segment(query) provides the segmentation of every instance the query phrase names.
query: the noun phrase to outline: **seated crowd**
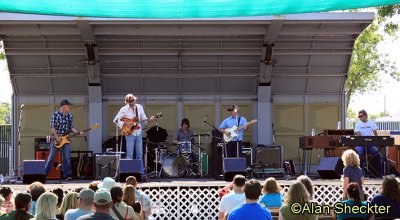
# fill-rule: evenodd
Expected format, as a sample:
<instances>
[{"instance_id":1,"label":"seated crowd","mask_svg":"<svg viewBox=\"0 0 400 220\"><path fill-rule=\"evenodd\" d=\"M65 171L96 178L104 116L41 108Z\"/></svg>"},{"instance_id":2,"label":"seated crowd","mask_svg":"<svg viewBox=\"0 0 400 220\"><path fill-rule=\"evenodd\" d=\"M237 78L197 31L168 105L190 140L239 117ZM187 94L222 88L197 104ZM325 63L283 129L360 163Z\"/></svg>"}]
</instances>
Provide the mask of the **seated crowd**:
<instances>
[{"instance_id":1,"label":"seated crowd","mask_svg":"<svg viewBox=\"0 0 400 220\"><path fill-rule=\"evenodd\" d=\"M151 214L151 202L149 196L137 188L138 184L135 177L131 176L126 179L125 187L117 186L115 182L112 178L105 178L102 182L98 181L93 182L86 188L78 188L73 191L65 192L60 188L53 189L52 191L48 191L43 184L39 182L35 182L31 184L26 192L18 192L13 198L13 191L8 187L2 187L0 190L0 220L64 220L86 220L90 219L119 220L136 220L147 219Z\"/></svg>"}]
</instances>

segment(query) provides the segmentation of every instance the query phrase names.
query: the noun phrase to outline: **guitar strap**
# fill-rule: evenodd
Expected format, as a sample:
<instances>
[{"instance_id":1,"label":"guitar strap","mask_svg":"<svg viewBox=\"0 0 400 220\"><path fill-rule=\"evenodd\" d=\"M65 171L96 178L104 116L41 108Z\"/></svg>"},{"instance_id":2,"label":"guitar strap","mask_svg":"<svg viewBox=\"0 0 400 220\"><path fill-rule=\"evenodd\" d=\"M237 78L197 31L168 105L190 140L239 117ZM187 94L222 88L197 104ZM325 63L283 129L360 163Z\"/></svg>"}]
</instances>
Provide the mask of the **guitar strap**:
<instances>
[{"instance_id":1,"label":"guitar strap","mask_svg":"<svg viewBox=\"0 0 400 220\"><path fill-rule=\"evenodd\" d=\"M237 125L238 128L240 124L240 122L241 116L239 114Z\"/></svg>"}]
</instances>

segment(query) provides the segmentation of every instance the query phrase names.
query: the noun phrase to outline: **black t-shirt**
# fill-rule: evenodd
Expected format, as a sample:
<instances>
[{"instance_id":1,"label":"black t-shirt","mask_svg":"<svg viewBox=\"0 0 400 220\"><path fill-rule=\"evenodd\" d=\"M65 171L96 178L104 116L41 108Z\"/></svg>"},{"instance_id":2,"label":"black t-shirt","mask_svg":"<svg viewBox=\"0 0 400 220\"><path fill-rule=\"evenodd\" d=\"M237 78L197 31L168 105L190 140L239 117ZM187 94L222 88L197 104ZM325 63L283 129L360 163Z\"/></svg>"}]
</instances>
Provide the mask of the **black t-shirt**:
<instances>
[{"instance_id":1,"label":"black t-shirt","mask_svg":"<svg viewBox=\"0 0 400 220\"><path fill-rule=\"evenodd\" d=\"M142 207L141 206L140 202L136 202L135 204L131 206L134 210L135 212L140 214L141 212Z\"/></svg>"}]
</instances>

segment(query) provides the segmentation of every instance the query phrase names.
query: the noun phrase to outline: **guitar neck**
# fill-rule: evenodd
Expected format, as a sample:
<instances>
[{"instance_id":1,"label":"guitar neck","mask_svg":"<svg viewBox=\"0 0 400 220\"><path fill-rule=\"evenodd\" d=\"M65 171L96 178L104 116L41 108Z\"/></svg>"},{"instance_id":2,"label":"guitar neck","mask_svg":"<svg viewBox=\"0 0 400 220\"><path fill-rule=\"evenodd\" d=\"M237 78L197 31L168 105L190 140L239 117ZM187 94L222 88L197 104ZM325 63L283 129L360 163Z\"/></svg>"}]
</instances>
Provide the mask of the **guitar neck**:
<instances>
[{"instance_id":1,"label":"guitar neck","mask_svg":"<svg viewBox=\"0 0 400 220\"><path fill-rule=\"evenodd\" d=\"M242 129L247 126L253 124L251 123L247 123L243 125L238 128L238 130Z\"/></svg>"},{"instance_id":2,"label":"guitar neck","mask_svg":"<svg viewBox=\"0 0 400 220\"><path fill-rule=\"evenodd\" d=\"M91 128L88 128L81 131L81 132L85 133L91 130ZM74 137L78 135L74 133L70 135L67 136L70 137Z\"/></svg>"}]
</instances>

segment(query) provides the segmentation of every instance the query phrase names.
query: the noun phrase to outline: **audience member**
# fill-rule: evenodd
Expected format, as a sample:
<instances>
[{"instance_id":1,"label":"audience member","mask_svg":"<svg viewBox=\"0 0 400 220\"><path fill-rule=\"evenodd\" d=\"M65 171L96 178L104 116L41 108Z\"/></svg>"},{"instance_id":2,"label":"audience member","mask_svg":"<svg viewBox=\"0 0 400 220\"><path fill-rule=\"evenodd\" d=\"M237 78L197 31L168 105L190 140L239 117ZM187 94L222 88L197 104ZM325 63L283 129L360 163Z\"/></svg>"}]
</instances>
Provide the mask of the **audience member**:
<instances>
[{"instance_id":1,"label":"audience member","mask_svg":"<svg viewBox=\"0 0 400 220\"><path fill-rule=\"evenodd\" d=\"M219 210L218 219L220 220L225 219L225 217L232 209L237 207L245 203L246 199L244 192L244 186L246 182L245 176L241 175L235 175L233 179L233 192L227 195L223 196L219 206Z\"/></svg>"},{"instance_id":2,"label":"audience member","mask_svg":"<svg viewBox=\"0 0 400 220\"><path fill-rule=\"evenodd\" d=\"M95 211L94 213L85 215L78 218L77 220L117 220L110 215L112 205L113 205L112 199L109 190L105 189L99 189L95 192L94 199L94 203Z\"/></svg>"},{"instance_id":3,"label":"audience member","mask_svg":"<svg viewBox=\"0 0 400 220\"><path fill-rule=\"evenodd\" d=\"M365 200L364 197L364 193L362 184L364 183L364 179L362 170L360 167L360 160L358 154L353 150L350 149L343 152L342 156L342 160L345 167L344 166L343 173L343 200L347 199L347 186L350 182L354 182L358 184L360 193L360 196L361 200Z\"/></svg>"},{"instance_id":4,"label":"audience member","mask_svg":"<svg viewBox=\"0 0 400 220\"><path fill-rule=\"evenodd\" d=\"M314 191L312 181L308 176L304 175L300 175L297 179L299 181L304 185L310 196L310 201L313 202L315 201L314 195Z\"/></svg>"},{"instance_id":5,"label":"audience member","mask_svg":"<svg viewBox=\"0 0 400 220\"><path fill-rule=\"evenodd\" d=\"M311 205L310 200L310 195L307 190L305 186L299 181L295 181L289 188L288 192L285 198L285 204L280 208L279 213L279 219L282 220L287 219L285 220L300 219L309 220L313 220L317 219L317 215L316 215L312 213L305 212L302 214L297 214L293 213L291 208L294 203L298 203L304 207L306 203L310 205Z\"/></svg>"},{"instance_id":6,"label":"audience member","mask_svg":"<svg viewBox=\"0 0 400 220\"><path fill-rule=\"evenodd\" d=\"M60 220L64 219L64 216L66 212L70 209L74 209L78 208L78 193L74 192L68 192L64 197L58 213L57 218Z\"/></svg>"},{"instance_id":7,"label":"audience member","mask_svg":"<svg viewBox=\"0 0 400 220\"><path fill-rule=\"evenodd\" d=\"M13 196L11 188L7 187L2 187L0 190L0 195L6 200L2 203L1 208L7 213L9 213L14 210L14 205L12 201L12 196Z\"/></svg>"},{"instance_id":8,"label":"audience member","mask_svg":"<svg viewBox=\"0 0 400 220\"><path fill-rule=\"evenodd\" d=\"M364 210L368 210L366 206L367 206L367 202L362 201L361 198L361 192L358 183L352 182L347 185L346 192L346 194L348 199L341 202L342 204L346 204L347 206L352 208L345 209L347 210L347 212L345 213L341 213L341 209L345 210L343 209L345 208L337 208L340 209L333 213L335 215L337 211L336 219L338 220L347 219L356 219L354 218L361 219L368 219L368 214L366 213L362 213L356 212L358 213L353 213L349 212L349 210L356 210L352 207L355 206L359 206L357 207L365 206ZM357 208L358 211L361 208Z\"/></svg>"},{"instance_id":9,"label":"audience member","mask_svg":"<svg viewBox=\"0 0 400 220\"><path fill-rule=\"evenodd\" d=\"M282 205L282 195L280 192L281 189L274 178L272 177L266 179L263 185L263 190L262 188L263 196L259 199L259 204L266 207L281 207Z\"/></svg>"},{"instance_id":10,"label":"audience member","mask_svg":"<svg viewBox=\"0 0 400 220\"><path fill-rule=\"evenodd\" d=\"M272 220L271 212L267 208L259 206L258 202L261 192L262 186L257 180L253 179L246 182L244 187L244 191L246 199L246 203L239 206L233 209L228 215L228 220L246 220L250 219L265 220Z\"/></svg>"},{"instance_id":11,"label":"audience member","mask_svg":"<svg viewBox=\"0 0 400 220\"><path fill-rule=\"evenodd\" d=\"M0 220L28 220L35 217L27 212L30 208L32 199L31 195L27 193L18 193L15 198L14 200L15 206L15 211L12 211L6 215L0 216Z\"/></svg>"},{"instance_id":12,"label":"audience member","mask_svg":"<svg viewBox=\"0 0 400 220\"><path fill-rule=\"evenodd\" d=\"M32 197L32 203L31 208L28 212L33 215L37 214L36 213L36 203L38 199L42 194L46 192L46 190L44 186L41 182L34 182L29 186L28 191L30 193Z\"/></svg>"},{"instance_id":13,"label":"audience member","mask_svg":"<svg viewBox=\"0 0 400 220\"><path fill-rule=\"evenodd\" d=\"M49 192L45 192L38 198L36 206L36 212L33 219L31 220L57 220L56 216L57 212L57 200L58 200L57 196L53 193Z\"/></svg>"},{"instance_id":14,"label":"audience member","mask_svg":"<svg viewBox=\"0 0 400 220\"><path fill-rule=\"evenodd\" d=\"M109 177L107 177L103 179L103 181L98 184L98 188L101 189L105 189L109 190L116 185L116 184L115 180Z\"/></svg>"},{"instance_id":15,"label":"audience member","mask_svg":"<svg viewBox=\"0 0 400 220\"><path fill-rule=\"evenodd\" d=\"M64 197L64 190L61 188L56 188L52 190L53 193L57 195L58 199L57 206L57 208L60 208L62 202Z\"/></svg>"},{"instance_id":16,"label":"audience member","mask_svg":"<svg viewBox=\"0 0 400 220\"><path fill-rule=\"evenodd\" d=\"M121 187L117 186L116 186L112 188L111 187L110 194L111 192L111 197L113 201L113 205L111 209L111 215L115 218L121 220L128 220L137 219L138 217L133 209L133 208L122 202L123 195L123 191Z\"/></svg>"},{"instance_id":17,"label":"audience member","mask_svg":"<svg viewBox=\"0 0 400 220\"><path fill-rule=\"evenodd\" d=\"M80 192L78 198L78 208L76 209L70 209L66 212L64 216L64 220L75 220L79 217L84 216L82 215L92 214L94 197L94 191L88 188L83 188Z\"/></svg>"},{"instance_id":18,"label":"audience member","mask_svg":"<svg viewBox=\"0 0 400 220\"><path fill-rule=\"evenodd\" d=\"M383 181L381 190L379 194L373 197L371 203L372 205L385 206L390 206L390 207L387 213L383 214L375 214L375 218L387 218L385 219L394 218L400 218L400 188L399 184L395 178L390 176L386 176Z\"/></svg>"},{"instance_id":19,"label":"audience member","mask_svg":"<svg viewBox=\"0 0 400 220\"><path fill-rule=\"evenodd\" d=\"M142 215L141 206L140 202L137 202L136 196L135 189L133 186L129 185L125 187L123 195L123 202L124 202L128 205L132 207L135 212L139 214L143 217Z\"/></svg>"},{"instance_id":20,"label":"audience member","mask_svg":"<svg viewBox=\"0 0 400 220\"><path fill-rule=\"evenodd\" d=\"M98 185L102 182L100 181L94 181L89 184L89 189L93 190L95 193L98 189Z\"/></svg>"},{"instance_id":21,"label":"audience member","mask_svg":"<svg viewBox=\"0 0 400 220\"><path fill-rule=\"evenodd\" d=\"M2 205L5 201L5 200L0 194L0 208ZM2 211L1 207L0 210L0 215L6 214L5 213L5 211Z\"/></svg>"},{"instance_id":22,"label":"audience member","mask_svg":"<svg viewBox=\"0 0 400 220\"><path fill-rule=\"evenodd\" d=\"M137 202L138 200L142 206L142 211L144 216L146 220L148 219L148 217L152 215L152 209L151 211L152 204L149 196L147 195L142 191L138 190L138 183L135 177L134 176L130 176L126 178L126 186L131 185L134 187L135 187L136 198Z\"/></svg>"}]
</instances>

